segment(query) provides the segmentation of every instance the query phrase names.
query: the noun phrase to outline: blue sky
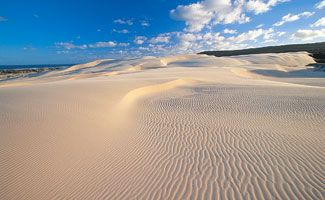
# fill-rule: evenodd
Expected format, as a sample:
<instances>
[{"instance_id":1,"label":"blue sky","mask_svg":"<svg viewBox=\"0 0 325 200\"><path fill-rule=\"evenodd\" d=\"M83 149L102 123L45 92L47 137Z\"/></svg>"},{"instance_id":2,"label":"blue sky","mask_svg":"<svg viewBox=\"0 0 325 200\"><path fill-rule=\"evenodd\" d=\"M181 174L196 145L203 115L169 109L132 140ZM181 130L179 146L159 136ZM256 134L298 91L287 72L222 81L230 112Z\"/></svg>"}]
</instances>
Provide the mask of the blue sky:
<instances>
[{"instance_id":1,"label":"blue sky","mask_svg":"<svg viewBox=\"0 0 325 200\"><path fill-rule=\"evenodd\" d=\"M157 56L162 55L199 52L205 50L235 49L282 44L325 41L325 0L204 0L200 1L196 0L132 0L127 1L97 0L53 1L19 0L0 0L0 65L9 64L42 64L65 63L78 63L103 58L138 57L149 55Z\"/></svg>"}]
</instances>

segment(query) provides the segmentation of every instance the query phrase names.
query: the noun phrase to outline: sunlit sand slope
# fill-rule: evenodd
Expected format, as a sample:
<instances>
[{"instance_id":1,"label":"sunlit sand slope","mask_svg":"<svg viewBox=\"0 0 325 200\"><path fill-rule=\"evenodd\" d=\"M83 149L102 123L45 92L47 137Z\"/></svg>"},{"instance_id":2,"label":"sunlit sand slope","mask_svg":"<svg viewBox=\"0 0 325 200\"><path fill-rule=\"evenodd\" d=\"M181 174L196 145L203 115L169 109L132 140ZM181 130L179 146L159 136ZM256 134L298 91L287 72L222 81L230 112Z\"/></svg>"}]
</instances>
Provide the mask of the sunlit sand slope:
<instances>
[{"instance_id":1,"label":"sunlit sand slope","mask_svg":"<svg viewBox=\"0 0 325 200\"><path fill-rule=\"evenodd\" d=\"M248 199L325 199L325 77L324 72L314 71L306 66L314 61L305 53L291 53L242 56L226 58L192 55L188 55L160 58L149 57L129 60L101 60L34 77L0 82L0 199Z\"/></svg>"}]
</instances>

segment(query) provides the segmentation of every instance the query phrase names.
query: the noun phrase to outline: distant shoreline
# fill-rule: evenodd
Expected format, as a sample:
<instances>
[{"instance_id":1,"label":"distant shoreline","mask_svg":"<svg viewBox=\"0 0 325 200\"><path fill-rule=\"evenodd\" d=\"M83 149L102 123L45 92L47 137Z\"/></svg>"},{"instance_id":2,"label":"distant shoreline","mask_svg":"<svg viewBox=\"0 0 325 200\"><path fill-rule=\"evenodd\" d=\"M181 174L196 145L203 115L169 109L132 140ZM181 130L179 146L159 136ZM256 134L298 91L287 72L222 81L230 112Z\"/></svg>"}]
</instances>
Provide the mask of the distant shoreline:
<instances>
[{"instance_id":1,"label":"distant shoreline","mask_svg":"<svg viewBox=\"0 0 325 200\"><path fill-rule=\"evenodd\" d=\"M59 70L65 69L74 65L76 64L57 64L59 65L54 64L50 64L48 65L0 65L0 81L5 81L14 79L26 76L31 76L36 75L40 73L45 73L50 71Z\"/></svg>"},{"instance_id":2,"label":"distant shoreline","mask_svg":"<svg viewBox=\"0 0 325 200\"><path fill-rule=\"evenodd\" d=\"M49 68L63 68L72 66L77 64L38 64L36 65L0 65L0 71L7 70L17 70L28 69L32 69Z\"/></svg>"}]
</instances>

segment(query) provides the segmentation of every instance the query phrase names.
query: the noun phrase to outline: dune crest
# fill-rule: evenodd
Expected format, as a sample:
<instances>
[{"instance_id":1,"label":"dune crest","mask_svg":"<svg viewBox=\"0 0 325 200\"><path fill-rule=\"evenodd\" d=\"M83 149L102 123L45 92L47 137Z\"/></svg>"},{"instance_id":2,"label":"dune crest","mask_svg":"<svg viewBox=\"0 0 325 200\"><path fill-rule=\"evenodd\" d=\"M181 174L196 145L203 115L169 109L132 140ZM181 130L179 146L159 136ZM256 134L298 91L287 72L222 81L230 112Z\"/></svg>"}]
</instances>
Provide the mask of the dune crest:
<instances>
[{"instance_id":1,"label":"dune crest","mask_svg":"<svg viewBox=\"0 0 325 200\"><path fill-rule=\"evenodd\" d=\"M163 92L174 89L178 87L186 86L196 84L200 82L197 80L185 78L180 78L182 79L179 79L160 84L152 85L139 88L133 90L127 93L123 98L121 102L121 106L129 106L134 103L144 98L157 93Z\"/></svg>"},{"instance_id":2,"label":"dune crest","mask_svg":"<svg viewBox=\"0 0 325 200\"><path fill-rule=\"evenodd\" d=\"M101 59L103 60L98 60L91 62L83 64L75 65L66 69L65 71L64 69L64 72L68 72L77 70L89 68L94 67L102 63L102 62L111 61L114 59Z\"/></svg>"},{"instance_id":3,"label":"dune crest","mask_svg":"<svg viewBox=\"0 0 325 200\"><path fill-rule=\"evenodd\" d=\"M165 66L166 66L174 62L178 61L182 61L190 58L194 56L197 56L195 55L189 55L185 56L173 56L161 58L160 61L164 67Z\"/></svg>"}]
</instances>

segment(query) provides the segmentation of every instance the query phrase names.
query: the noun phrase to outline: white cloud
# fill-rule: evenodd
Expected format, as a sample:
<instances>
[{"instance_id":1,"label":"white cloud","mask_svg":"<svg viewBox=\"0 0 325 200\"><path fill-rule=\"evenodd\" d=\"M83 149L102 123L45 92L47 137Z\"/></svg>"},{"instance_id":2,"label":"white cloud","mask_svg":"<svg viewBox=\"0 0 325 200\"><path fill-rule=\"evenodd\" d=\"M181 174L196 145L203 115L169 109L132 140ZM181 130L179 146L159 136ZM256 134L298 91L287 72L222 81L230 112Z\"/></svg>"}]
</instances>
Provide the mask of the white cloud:
<instances>
[{"instance_id":1,"label":"white cloud","mask_svg":"<svg viewBox=\"0 0 325 200\"><path fill-rule=\"evenodd\" d=\"M286 23L289 22L297 21L298 20L302 17L307 17L307 18L315 14L313 13L315 12L305 12L298 14L294 15L290 13L282 17L282 20L275 23L274 26L281 26Z\"/></svg>"},{"instance_id":2,"label":"white cloud","mask_svg":"<svg viewBox=\"0 0 325 200\"><path fill-rule=\"evenodd\" d=\"M311 27L316 27L325 26L325 17L323 17L321 18L311 25Z\"/></svg>"},{"instance_id":3,"label":"white cloud","mask_svg":"<svg viewBox=\"0 0 325 200\"><path fill-rule=\"evenodd\" d=\"M235 34L238 32L236 30L228 29L227 28L223 30L223 33L228 34Z\"/></svg>"},{"instance_id":4,"label":"white cloud","mask_svg":"<svg viewBox=\"0 0 325 200\"><path fill-rule=\"evenodd\" d=\"M125 34L126 34L130 32L126 29L119 30L113 29L113 32Z\"/></svg>"},{"instance_id":5,"label":"white cloud","mask_svg":"<svg viewBox=\"0 0 325 200\"><path fill-rule=\"evenodd\" d=\"M1 16L0 17L0 22L3 22L8 21L5 17Z\"/></svg>"},{"instance_id":6,"label":"white cloud","mask_svg":"<svg viewBox=\"0 0 325 200\"><path fill-rule=\"evenodd\" d=\"M280 3L285 2L291 1L289 0L249 0L246 6L248 11L251 11L255 13L256 14L260 14L268 11L273 7Z\"/></svg>"},{"instance_id":7,"label":"white cloud","mask_svg":"<svg viewBox=\"0 0 325 200\"><path fill-rule=\"evenodd\" d=\"M264 24L260 24L255 27L257 28L261 28L265 25Z\"/></svg>"},{"instance_id":8,"label":"white cloud","mask_svg":"<svg viewBox=\"0 0 325 200\"><path fill-rule=\"evenodd\" d=\"M147 39L147 37L143 36L136 36L134 40L134 43L140 45L144 43Z\"/></svg>"},{"instance_id":9,"label":"white cloud","mask_svg":"<svg viewBox=\"0 0 325 200\"><path fill-rule=\"evenodd\" d=\"M169 43L150 43L152 39L148 41L147 45L136 47L136 50L131 50L133 55L165 55L189 53L196 53L201 51L210 50L228 50L248 48L260 46L265 43L275 43L278 39L280 37L286 34L286 32L278 32L271 28L269 29L255 29L235 35L228 37L222 35L218 32L214 32L211 30L205 33L201 32L197 33L189 32L175 32L163 33L154 38L163 37L169 37Z\"/></svg>"},{"instance_id":10,"label":"white cloud","mask_svg":"<svg viewBox=\"0 0 325 200\"><path fill-rule=\"evenodd\" d=\"M118 46L125 47L130 45L130 43L119 43Z\"/></svg>"},{"instance_id":11,"label":"white cloud","mask_svg":"<svg viewBox=\"0 0 325 200\"><path fill-rule=\"evenodd\" d=\"M250 21L250 18L246 16L244 12L243 13L244 8L245 0L240 0L234 1L231 5L231 2L227 0L223 0L230 2L230 7L224 9L226 9L227 10L223 10L215 9L218 7L215 7L214 12L218 12L218 13L213 20L213 25L220 23L225 24L237 23L241 24L246 23ZM219 4L217 3L210 3L212 7L215 4ZM207 6L210 6L208 3ZM214 0L210 0L208 1L212 1Z\"/></svg>"},{"instance_id":12,"label":"white cloud","mask_svg":"<svg viewBox=\"0 0 325 200\"><path fill-rule=\"evenodd\" d=\"M247 46L247 44L241 43L235 43L221 35L218 33L209 32L207 33L202 34L196 33L197 34L189 33L183 33L178 35L179 42L177 46L178 51L182 53L182 52L186 52L195 53L200 51L216 49L220 50L235 49L243 48Z\"/></svg>"},{"instance_id":13,"label":"white cloud","mask_svg":"<svg viewBox=\"0 0 325 200\"><path fill-rule=\"evenodd\" d=\"M55 46L59 48L63 48L68 50L75 49L86 49L89 47L85 44L80 45L76 45L71 42L57 42L59 43L55 43Z\"/></svg>"},{"instance_id":14,"label":"white cloud","mask_svg":"<svg viewBox=\"0 0 325 200\"><path fill-rule=\"evenodd\" d=\"M325 0L323 0L321 1L315 5L317 9L323 9L325 6Z\"/></svg>"},{"instance_id":15,"label":"white cloud","mask_svg":"<svg viewBox=\"0 0 325 200\"><path fill-rule=\"evenodd\" d=\"M93 44L89 44L89 46L88 44L89 48L100 48L113 47L117 46L117 43L112 41L109 41L105 42L97 42Z\"/></svg>"},{"instance_id":16,"label":"white cloud","mask_svg":"<svg viewBox=\"0 0 325 200\"><path fill-rule=\"evenodd\" d=\"M306 41L311 40L320 39L325 38L325 29L313 30L303 29L298 30L294 35L293 34L295 40L295 38L297 39L308 40Z\"/></svg>"},{"instance_id":17,"label":"white cloud","mask_svg":"<svg viewBox=\"0 0 325 200\"><path fill-rule=\"evenodd\" d=\"M209 24L213 16L211 12L206 11L204 7L201 3L194 3L196 4L191 4L187 6L178 6L175 10L171 10L170 14L173 19L186 21L185 22L188 27L187 30L191 32L196 32L200 31L208 24Z\"/></svg>"},{"instance_id":18,"label":"white cloud","mask_svg":"<svg viewBox=\"0 0 325 200\"><path fill-rule=\"evenodd\" d=\"M269 11L273 7L280 3L290 1L288 0L248 0L248 2L245 0L205 0L186 5L179 5L174 9L170 11L170 17L176 20L185 21L186 26L185 31L192 32L198 32L206 28L210 28L217 24L246 23L250 21L250 17L246 16L246 12L253 12L254 14L258 14L263 13Z\"/></svg>"},{"instance_id":19,"label":"white cloud","mask_svg":"<svg viewBox=\"0 0 325 200\"><path fill-rule=\"evenodd\" d=\"M114 19L114 23L121 24L133 25L133 21L131 20L116 19L115 21Z\"/></svg>"},{"instance_id":20,"label":"white cloud","mask_svg":"<svg viewBox=\"0 0 325 200\"><path fill-rule=\"evenodd\" d=\"M62 51L56 51L57 54L69 54L71 52L69 51L64 50Z\"/></svg>"},{"instance_id":21,"label":"white cloud","mask_svg":"<svg viewBox=\"0 0 325 200\"><path fill-rule=\"evenodd\" d=\"M170 36L159 36L155 37L149 40L151 41L148 41L152 44L163 43L169 43L170 39Z\"/></svg>"},{"instance_id":22,"label":"white cloud","mask_svg":"<svg viewBox=\"0 0 325 200\"><path fill-rule=\"evenodd\" d=\"M149 27L150 25L151 24L147 21L145 20L141 20L143 21L140 21L141 26L145 27Z\"/></svg>"},{"instance_id":23,"label":"white cloud","mask_svg":"<svg viewBox=\"0 0 325 200\"><path fill-rule=\"evenodd\" d=\"M222 50L233 49L237 49L251 47L249 44L257 44L258 40L260 43L265 42L271 42L275 41L276 37L284 33L276 32L272 29L260 29L250 30L246 32L240 34L236 36L226 37L223 36L218 33L211 32L205 33L178 33L177 35L178 43L175 48L176 49L181 52L193 52L193 53L205 50L210 50L215 49Z\"/></svg>"},{"instance_id":24,"label":"white cloud","mask_svg":"<svg viewBox=\"0 0 325 200\"><path fill-rule=\"evenodd\" d=\"M120 46L121 47L125 47L129 45L129 43L119 43L112 41L100 41L95 43L89 44L84 44L78 45L74 44L71 42L59 42L55 43L55 46L58 48L62 48L68 50L77 49L81 49L83 50L91 48L108 48Z\"/></svg>"},{"instance_id":25,"label":"white cloud","mask_svg":"<svg viewBox=\"0 0 325 200\"><path fill-rule=\"evenodd\" d=\"M23 46L23 50L28 51L33 51L38 49L36 48L31 45L28 46L24 47Z\"/></svg>"},{"instance_id":26,"label":"white cloud","mask_svg":"<svg viewBox=\"0 0 325 200\"><path fill-rule=\"evenodd\" d=\"M256 29L254 30L250 30L247 32L241 34L237 36L228 38L229 41L237 43L240 43L248 41L255 41L258 37L263 36L264 36L264 39L269 39L274 35L269 35L275 31L272 29Z\"/></svg>"},{"instance_id":27,"label":"white cloud","mask_svg":"<svg viewBox=\"0 0 325 200\"><path fill-rule=\"evenodd\" d=\"M186 31L193 32L200 32L203 28L207 27L212 26L219 23L225 24L236 23L234 22L241 23L245 23L249 21L249 19L243 12L244 5L245 1L243 0L237 0L233 2L229 0L222 0L218 1L212 0L206 0L188 5L181 5L177 6L177 8L170 11L170 15L173 19L177 20L184 21L187 26Z\"/></svg>"}]
</instances>

